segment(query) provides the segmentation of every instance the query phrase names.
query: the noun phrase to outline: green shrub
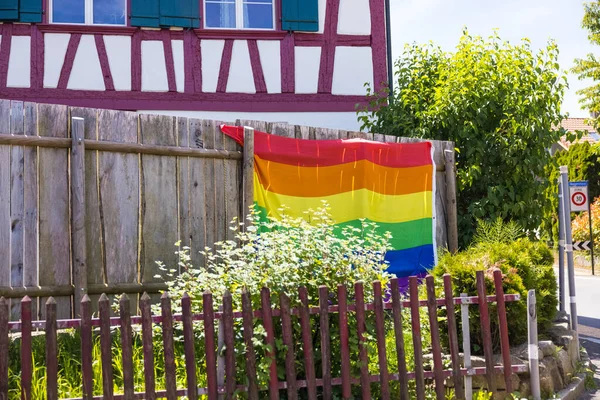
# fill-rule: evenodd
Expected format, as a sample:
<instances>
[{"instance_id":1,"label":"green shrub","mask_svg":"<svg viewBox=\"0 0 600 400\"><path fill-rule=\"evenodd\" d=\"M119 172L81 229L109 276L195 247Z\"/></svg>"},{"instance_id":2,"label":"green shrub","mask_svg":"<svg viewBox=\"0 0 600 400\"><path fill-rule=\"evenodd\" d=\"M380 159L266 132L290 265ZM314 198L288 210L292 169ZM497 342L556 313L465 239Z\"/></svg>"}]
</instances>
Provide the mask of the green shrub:
<instances>
[{"instance_id":1,"label":"green shrub","mask_svg":"<svg viewBox=\"0 0 600 400\"><path fill-rule=\"evenodd\" d=\"M248 290L254 310L261 308L261 288L270 288L272 307L278 307L280 293L286 293L290 298L292 307L299 306L298 288L303 286L307 289L310 306L319 306L319 286L327 286L331 303L337 304L337 285L342 284L348 286L348 303L354 303L353 283L364 281L365 302L373 302L372 282L381 281L384 291L391 275L385 272L384 256L389 244L390 235L380 235L373 223L363 221L360 227L339 227L332 221L326 203L323 208L308 213L302 218L293 218L283 213L283 218L275 220L253 211L249 218L251 224L244 230L239 229L242 224L234 223L235 239L216 243L213 249L206 249L201 252L206 265L192 265L188 247L179 248L179 266L161 266L175 307L174 312L180 312L180 300L185 292L192 298L193 312L202 312L202 296L205 291L213 292L214 306L219 307L226 292L231 292L234 310L241 310L241 293L244 288ZM265 342L265 331L261 322L256 320L254 326L254 344L257 357L257 370L259 385L266 386L268 377L268 346ZM332 361L332 375L339 376L341 368L339 320L332 316L330 322ZM374 315L368 312L366 321L371 373L378 374ZM235 320L235 338L239 383L244 381L245 350L241 321ZM301 332L297 317L292 315L293 335L297 364L297 373L300 378L304 377ZM311 322L317 376L321 362L319 316L313 314ZM350 354L359 354L355 315L351 312L348 317ZM277 338L276 353L279 378L285 379L285 346ZM275 321L275 337L281 338L281 322ZM196 341L204 343L203 331L197 330ZM387 319L386 332L393 332L391 320ZM359 375L359 364L354 362L352 373Z\"/></svg>"},{"instance_id":2,"label":"green shrub","mask_svg":"<svg viewBox=\"0 0 600 400\"><path fill-rule=\"evenodd\" d=\"M589 196L592 200L600 195L600 144L591 145L587 142L582 142L571 145L568 151L562 151L558 152L552 157L551 161L547 166L545 175L549 177L550 184L544 193L548 201L546 206L544 219L541 228L542 234L549 239L557 243L558 233L558 180L560 176L559 166L564 165L568 166L569 178L570 181L588 180L589 184ZM577 134L580 136L581 132Z\"/></svg>"},{"instance_id":3,"label":"green shrub","mask_svg":"<svg viewBox=\"0 0 600 400\"><path fill-rule=\"evenodd\" d=\"M526 302L528 289L532 289L536 291L539 332L543 333L548 327L555 315L557 306L557 286L553 269L553 256L548 246L540 242L535 242L521 238L508 243L483 241L476 243L466 250L455 254L446 253L441 256L438 264L433 271L434 276L439 277L446 273L451 273L455 297L465 293L476 296L476 271L485 271L486 293L494 295L493 270L499 268L503 274L503 289L506 294L521 294L521 301L507 303L507 317L509 328L509 338L511 345L519 345L527 340L527 311ZM481 352L482 344L478 306L469 307L469 315L471 327L471 339L474 351ZM495 318L496 308L495 304L490 304L490 316L494 349L499 351L499 330L497 318Z\"/></svg>"}]
</instances>

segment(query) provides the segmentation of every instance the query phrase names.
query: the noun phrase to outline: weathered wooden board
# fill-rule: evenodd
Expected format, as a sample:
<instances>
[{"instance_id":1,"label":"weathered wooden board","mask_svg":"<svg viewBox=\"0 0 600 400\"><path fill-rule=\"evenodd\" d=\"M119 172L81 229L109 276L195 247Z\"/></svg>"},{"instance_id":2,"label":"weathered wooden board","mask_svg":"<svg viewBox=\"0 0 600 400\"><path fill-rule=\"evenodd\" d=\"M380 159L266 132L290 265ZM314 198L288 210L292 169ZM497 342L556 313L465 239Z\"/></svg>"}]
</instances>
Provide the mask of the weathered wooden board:
<instances>
[{"instance_id":1,"label":"weathered wooden board","mask_svg":"<svg viewBox=\"0 0 600 400\"><path fill-rule=\"evenodd\" d=\"M268 132L268 123L263 121L247 120L237 120L236 123L237 126L242 126L251 127L256 130L262 132Z\"/></svg>"},{"instance_id":2,"label":"weathered wooden board","mask_svg":"<svg viewBox=\"0 0 600 400\"><path fill-rule=\"evenodd\" d=\"M445 188L446 190L445 176L443 171L436 171L436 183L435 206L435 230L436 246L439 248L447 248L448 241L447 234L446 205L446 201Z\"/></svg>"},{"instance_id":3,"label":"weathered wooden board","mask_svg":"<svg viewBox=\"0 0 600 400\"><path fill-rule=\"evenodd\" d=\"M224 167L225 193L225 235L224 239L233 240L236 232L231 229L231 224L234 219L239 223L241 216L241 198L240 194L241 186L241 163L237 160L223 160ZM233 151L241 151L242 147L234 140L228 136L223 134L219 127L221 123L218 123L216 134L222 137L224 150Z\"/></svg>"},{"instance_id":4,"label":"weathered wooden board","mask_svg":"<svg viewBox=\"0 0 600 400\"><path fill-rule=\"evenodd\" d=\"M38 159L38 147L28 146L24 148L24 208L23 231L23 283L24 287L38 286ZM24 105L24 133L28 136L34 136L38 135L37 128L37 103L26 102ZM32 312L36 319L40 318L38 313L39 307L39 298L32 298Z\"/></svg>"},{"instance_id":5,"label":"weathered wooden board","mask_svg":"<svg viewBox=\"0 0 600 400\"><path fill-rule=\"evenodd\" d=\"M177 157L177 175L178 187L177 185L179 217L178 237L181 242L181 246L190 246L189 232L190 214L190 192L189 188L190 184L189 173L189 157ZM175 127L178 147L189 148L189 118L177 117Z\"/></svg>"},{"instance_id":6,"label":"weathered wooden board","mask_svg":"<svg viewBox=\"0 0 600 400\"><path fill-rule=\"evenodd\" d=\"M188 168L187 173L180 174L180 195L185 203L179 213L187 212L185 226L182 222L182 239L186 240L190 248L190 253L191 261L194 266L199 266L204 265L204 259L199 252L203 250L210 243L207 243L206 223L207 215L206 198L207 194L206 183L213 178L207 174L207 166L214 161L200 158L189 158L187 165ZM188 124L187 145L191 148L205 148L205 131L202 125L202 121L197 119L189 119ZM185 144L182 139L181 145Z\"/></svg>"},{"instance_id":7,"label":"weathered wooden board","mask_svg":"<svg viewBox=\"0 0 600 400\"><path fill-rule=\"evenodd\" d=\"M118 283L138 283L139 236L140 176L139 155L131 154L104 152L98 152L98 188L99 198L98 205L100 212L102 231L104 280L107 285ZM136 113L120 111L100 110L98 117L98 140L122 143L138 143L138 121ZM137 296L129 295L132 313L137 310ZM176 224L176 220L172 220L171 224Z\"/></svg>"},{"instance_id":8,"label":"weathered wooden board","mask_svg":"<svg viewBox=\"0 0 600 400\"><path fill-rule=\"evenodd\" d=\"M364 132L347 131L347 138L350 139L356 139L354 138L369 140L373 140L373 134Z\"/></svg>"},{"instance_id":9,"label":"weathered wooden board","mask_svg":"<svg viewBox=\"0 0 600 400\"><path fill-rule=\"evenodd\" d=\"M39 285L44 286L67 285L71 283L70 245L70 233L68 228L70 223L69 208L68 149L39 148L39 236ZM67 106L39 104L38 109L39 136L58 137L66 138L68 134L68 111ZM71 298L65 297L57 297L57 318L62 319L71 317ZM46 309L42 308L42 316ZM43 305L47 299L42 299Z\"/></svg>"},{"instance_id":10,"label":"weathered wooden board","mask_svg":"<svg viewBox=\"0 0 600 400\"><path fill-rule=\"evenodd\" d=\"M148 155L142 155L141 210L142 215L141 224L142 234L140 275L143 282L162 282L162 278L155 278L156 275L164 275L157 265L157 261L163 262L168 268L177 268L176 244L178 236L177 158ZM140 140L142 144L164 145L175 146L177 141L173 117L140 115Z\"/></svg>"},{"instance_id":11,"label":"weathered wooden board","mask_svg":"<svg viewBox=\"0 0 600 400\"><path fill-rule=\"evenodd\" d=\"M205 239L207 247L214 248L214 244L217 240L217 231L216 192L215 165L218 160L206 160L204 166L204 180L205 194L204 192L206 210L205 219L205 230L206 234ZM202 139L205 149L215 149L215 137L214 132L215 126L214 121L206 120L202 120Z\"/></svg>"},{"instance_id":12,"label":"weathered wooden board","mask_svg":"<svg viewBox=\"0 0 600 400\"><path fill-rule=\"evenodd\" d=\"M295 133L295 137L298 139L310 140L314 140L314 128L313 128L306 126L296 126Z\"/></svg>"},{"instance_id":13,"label":"weathered wooden board","mask_svg":"<svg viewBox=\"0 0 600 400\"><path fill-rule=\"evenodd\" d=\"M285 123L271 123L269 129L270 127L269 132L275 135L284 137L293 138L295 137L295 127L296 126Z\"/></svg>"},{"instance_id":14,"label":"weathered wooden board","mask_svg":"<svg viewBox=\"0 0 600 400\"><path fill-rule=\"evenodd\" d=\"M99 152L99 193L103 235L106 283L136 283L138 274L139 186L139 156L132 154L124 154L104 152ZM129 143L136 143L138 139L137 128L137 117L135 113L128 112L101 110L98 119L98 138L102 141ZM170 223L176 224L176 219Z\"/></svg>"},{"instance_id":15,"label":"weathered wooden board","mask_svg":"<svg viewBox=\"0 0 600 400\"><path fill-rule=\"evenodd\" d=\"M86 245L87 279L87 284L99 284L104 283L103 273L102 238L102 231L100 219L100 214L98 194L98 167L97 161L98 152L94 150L86 150L85 157L85 195L86 223L85 227ZM98 140L97 123L97 109L73 107L70 110L70 116L84 118L84 138L90 140ZM98 307L97 303L99 295L90 296L93 311L96 312Z\"/></svg>"},{"instance_id":16,"label":"weathered wooden board","mask_svg":"<svg viewBox=\"0 0 600 400\"><path fill-rule=\"evenodd\" d=\"M10 286L10 264L11 266L10 253L11 222L10 207L10 178L11 146L5 145L0 145L0 286ZM8 134L10 131L10 101L6 100L0 100L0 134Z\"/></svg>"},{"instance_id":17,"label":"weathered wooden board","mask_svg":"<svg viewBox=\"0 0 600 400\"><path fill-rule=\"evenodd\" d=\"M228 224L226 210L226 192L227 178L225 168L225 160L219 159L213 160L215 170L214 174L215 186L215 224L216 228L215 237L216 241L221 241L226 239L226 233L228 230ZM220 129L220 125L224 122L218 121L212 121L211 126L212 134L209 130L208 135L214 135L214 148L218 150L224 150L224 136ZM235 125L232 123L226 123L229 125ZM212 246L213 242L208 245Z\"/></svg>"},{"instance_id":18,"label":"weathered wooden board","mask_svg":"<svg viewBox=\"0 0 600 400\"><path fill-rule=\"evenodd\" d=\"M24 151L23 146L12 146L11 151L11 183L10 187L11 193L10 199L11 215L11 238L10 242L11 250L11 287L23 287L23 229L24 207ZM10 131L12 135L21 136L24 134L24 127L23 102L17 101L11 101ZM14 321L20 319L20 300L11 300L11 317Z\"/></svg>"},{"instance_id":19,"label":"weathered wooden board","mask_svg":"<svg viewBox=\"0 0 600 400\"><path fill-rule=\"evenodd\" d=\"M322 128L316 128L315 131L315 139L318 140L334 140L346 138L346 131L340 131L336 129Z\"/></svg>"}]
</instances>

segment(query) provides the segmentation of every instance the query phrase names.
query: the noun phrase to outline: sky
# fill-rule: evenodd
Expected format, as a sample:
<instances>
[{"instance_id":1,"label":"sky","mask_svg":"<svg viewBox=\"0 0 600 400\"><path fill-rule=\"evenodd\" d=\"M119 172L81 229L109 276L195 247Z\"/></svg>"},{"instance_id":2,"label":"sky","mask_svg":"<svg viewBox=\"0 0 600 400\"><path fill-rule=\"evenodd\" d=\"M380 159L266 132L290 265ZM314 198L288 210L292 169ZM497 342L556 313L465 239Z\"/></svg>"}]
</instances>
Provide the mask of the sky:
<instances>
[{"instance_id":1,"label":"sky","mask_svg":"<svg viewBox=\"0 0 600 400\"><path fill-rule=\"evenodd\" d=\"M432 41L448 51L453 51L465 26L471 35L490 36L494 29L498 29L499 37L515 44L525 37L530 39L535 50L545 46L549 39L554 39L559 47L559 62L563 70L571 69L574 58L582 58L591 51L600 55L600 46L592 46L587 39L587 32L581 27L584 0L399 0L391 0L392 36L392 50L394 59L400 56L406 43L425 43ZM588 112L580 108L576 91L589 85L589 81L579 81L575 75L568 74L569 88L566 92L561 111L572 117L588 117Z\"/></svg>"}]
</instances>

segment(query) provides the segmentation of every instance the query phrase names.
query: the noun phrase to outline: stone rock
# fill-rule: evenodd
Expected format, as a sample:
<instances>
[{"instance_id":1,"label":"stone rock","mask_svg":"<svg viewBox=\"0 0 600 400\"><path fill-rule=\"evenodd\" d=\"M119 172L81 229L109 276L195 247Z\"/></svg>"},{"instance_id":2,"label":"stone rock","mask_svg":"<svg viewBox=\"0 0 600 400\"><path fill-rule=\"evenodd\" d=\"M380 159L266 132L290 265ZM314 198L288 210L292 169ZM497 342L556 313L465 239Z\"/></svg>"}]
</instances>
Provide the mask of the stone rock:
<instances>
[{"instance_id":1,"label":"stone rock","mask_svg":"<svg viewBox=\"0 0 600 400\"><path fill-rule=\"evenodd\" d=\"M566 350L563 349L558 352L557 359L559 370L565 382L569 382L572 377L574 370L574 366L572 360L570 356Z\"/></svg>"},{"instance_id":2,"label":"stone rock","mask_svg":"<svg viewBox=\"0 0 600 400\"><path fill-rule=\"evenodd\" d=\"M570 323L570 319L568 314L564 311L559 311L557 314L554 322L559 323L565 323L569 324ZM567 327L570 328L570 326Z\"/></svg>"},{"instance_id":3,"label":"stone rock","mask_svg":"<svg viewBox=\"0 0 600 400\"><path fill-rule=\"evenodd\" d=\"M543 393L554 393L554 387L552 378L550 370L544 363L540 363L539 367L540 389Z\"/></svg>"},{"instance_id":4,"label":"stone rock","mask_svg":"<svg viewBox=\"0 0 600 400\"><path fill-rule=\"evenodd\" d=\"M555 355L557 350L555 344L551 341L539 341L538 345L540 354L544 356L541 357L553 356Z\"/></svg>"},{"instance_id":5,"label":"stone rock","mask_svg":"<svg viewBox=\"0 0 600 400\"><path fill-rule=\"evenodd\" d=\"M518 389L519 392L521 396L521 398L528 398L531 394L531 386L530 381L528 376L528 379L521 379L520 381L520 385Z\"/></svg>"},{"instance_id":6,"label":"stone rock","mask_svg":"<svg viewBox=\"0 0 600 400\"><path fill-rule=\"evenodd\" d=\"M485 375L478 375L472 377L472 384L474 388L484 389L488 389L488 385L487 380ZM494 374L494 380L497 390L502 391L506 391L506 385L503 374ZM516 374L511 374L511 380L513 391L518 389L520 386L520 377Z\"/></svg>"},{"instance_id":7,"label":"stone rock","mask_svg":"<svg viewBox=\"0 0 600 400\"><path fill-rule=\"evenodd\" d=\"M579 359L579 352L580 350L577 345L577 341L571 336L568 345L563 348L566 350L570 357L572 366L574 367L576 366Z\"/></svg>"},{"instance_id":8,"label":"stone rock","mask_svg":"<svg viewBox=\"0 0 600 400\"><path fill-rule=\"evenodd\" d=\"M561 346L564 345L560 341L562 336L572 336L572 332L569 328L568 323L564 322L556 322L551 325L548 331L548 333L554 343Z\"/></svg>"},{"instance_id":9,"label":"stone rock","mask_svg":"<svg viewBox=\"0 0 600 400\"><path fill-rule=\"evenodd\" d=\"M528 358L528 344L526 343L521 345L511 348L511 355L512 355L519 358L520 359L527 360Z\"/></svg>"},{"instance_id":10,"label":"stone rock","mask_svg":"<svg viewBox=\"0 0 600 400\"><path fill-rule=\"evenodd\" d=\"M553 357L546 357L540 361L540 384L542 393L550 394L556 392L560 390L564 387L564 382L558 366L557 360Z\"/></svg>"}]
</instances>

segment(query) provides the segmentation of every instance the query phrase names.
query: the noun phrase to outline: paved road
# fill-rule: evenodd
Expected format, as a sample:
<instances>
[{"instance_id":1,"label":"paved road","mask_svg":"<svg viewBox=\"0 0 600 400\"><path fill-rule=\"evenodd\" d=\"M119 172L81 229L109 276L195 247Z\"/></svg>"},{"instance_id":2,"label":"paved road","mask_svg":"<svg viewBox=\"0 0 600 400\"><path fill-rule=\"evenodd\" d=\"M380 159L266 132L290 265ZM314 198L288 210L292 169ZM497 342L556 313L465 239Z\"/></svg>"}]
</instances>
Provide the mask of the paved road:
<instances>
[{"instance_id":1,"label":"paved road","mask_svg":"<svg viewBox=\"0 0 600 400\"><path fill-rule=\"evenodd\" d=\"M577 308L580 340L580 344L585 347L592 361L597 366L595 377L599 388L600 386L600 276L591 276L589 272L578 270L575 277L575 281L577 298ZM589 393L580 399L600 400L600 389L594 393ZM566 311L570 313L568 301L569 297L568 286L568 277L565 275L565 282L567 286L566 295Z\"/></svg>"}]
</instances>

